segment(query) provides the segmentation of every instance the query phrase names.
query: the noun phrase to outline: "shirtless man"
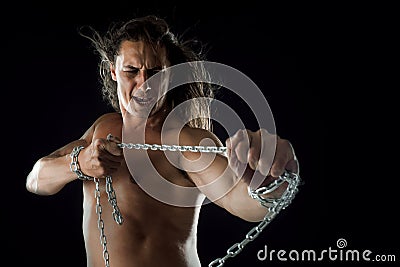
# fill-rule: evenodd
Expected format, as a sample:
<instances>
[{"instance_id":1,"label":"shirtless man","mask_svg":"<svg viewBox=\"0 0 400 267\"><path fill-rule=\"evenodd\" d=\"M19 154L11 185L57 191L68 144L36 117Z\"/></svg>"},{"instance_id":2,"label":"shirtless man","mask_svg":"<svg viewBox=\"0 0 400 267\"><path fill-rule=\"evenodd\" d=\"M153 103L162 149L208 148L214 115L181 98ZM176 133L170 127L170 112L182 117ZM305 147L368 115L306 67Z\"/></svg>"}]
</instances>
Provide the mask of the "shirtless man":
<instances>
[{"instance_id":1,"label":"shirtless man","mask_svg":"<svg viewBox=\"0 0 400 267\"><path fill-rule=\"evenodd\" d=\"M147 150L129 150L129 159L118 144L123 140L124 125L129 124L129 142L153 144L174 143L180 145L198 146L204 140L213 141L207 145L224 146L205 124L201 127L195 127L188 123L181 129L175 127L174 120L168 127L163 126L167 115L179 102L183 102L182 94L172 93L161 99L148 111L160 92L154 85L150 88L147 82L151 75L172 65L200 59L174 37L163 20L151 16L132 20L119 28L113 28L103 37L96 33L91 39L102 56L100 69L106 71L102 77L104 82L103 92L117 112L100 116L81 137L37 161L27 178L26 187L30 192L41 195L52 195L60 191L65 185L78 179L76 170L81 170L84 196L83 229L88 267L101 267L107 265L114 267L152 267L156 266L187 267L200 267L196 246L196 228L201 205L185 206L170 205L153 197L142 189L138 182L158 175L174 184L191 188L200 188L222 177L222 183L210 189L200 190L195 198L199 204L207 197L234 215L251 222L261 221L268 210L249 196L247 189L248 179L238 172L238 163L243 164L267 177L266 184L281 175L285 169L298 173L298 163L290 142L267 133L263 128L258 131L240 130L226 141L228 153L215 155L187 151L182 153ZM94 196L97 179L101 196L105 196L105 177L112 177L112 186L116 194L118 209L124 220L121 225L116 224L112 215L113 209L105 197L101 197L99 204ZM276 137L276 150L272 165L265 159L259 157L262 142L267 141ZM99 241L98 204L102 207L101 218L104 223L104 234L107 238L106 247ZM174 191L165 192L177 200L181 197ZM198 90L198 94L210 97L212 92ZM77 163L75 171L71 171L71 160ZM285 188L284 184L275 193L279 195ZM246 144L246 132L250 141L250 149ZM150 158L152 169L148 165L146 158ZM166 138L161 140L161 131Z\"/></svg>"}]
</instances>

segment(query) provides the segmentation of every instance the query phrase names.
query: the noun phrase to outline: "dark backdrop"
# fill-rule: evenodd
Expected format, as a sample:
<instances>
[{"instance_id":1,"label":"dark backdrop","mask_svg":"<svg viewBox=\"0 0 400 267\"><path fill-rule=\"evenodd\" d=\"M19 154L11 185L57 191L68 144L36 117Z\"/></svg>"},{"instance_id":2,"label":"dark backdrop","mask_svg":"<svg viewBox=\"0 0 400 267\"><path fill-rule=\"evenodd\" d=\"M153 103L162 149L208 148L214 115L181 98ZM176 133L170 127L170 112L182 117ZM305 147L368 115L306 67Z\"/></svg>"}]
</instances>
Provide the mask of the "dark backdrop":
<instances>
[{"instance_id":1,"label":"dark backdrop","mask_svg":"<svg viewBox=\"0 0 400 267\"><path fill-rule=\"evenodd\" d=\"M69 184L57 195L44 197L28 193L25 189L25 180L35 161L70 141L80 137L96 118L103 113L111 110L101 98L97 73L97 58L88 41L77 34L77 27L88 24L103 31L110 22L138 15L155 14L164 18L171 24L173 32L200 39L208 48L208 59L234 67L251 78L265 94L274 116L278 134L292 142L300 162L301 175L305 182L293 203L276 218L255 241L248 244L241 254L227 262L226 266L251 266L290 265L295 262L261 261L257 260L257 252L267 245L269 249L299 250L308 249L319 251L330 247L337 248L336 241L340 238L346 239L350 249L369 249L376 253L399 255L394 221L390 212L394 205L387 193L385 205L377 204L380 199L369 182L355 183L362 176L349 166L354 171L343 171L343 163L349 152L337 140L343 133L329 135L326 125L332 125L332 116L325 113L329 97L334 80L324 78L332 65L337 39L331 37L338 32L339 23L331 20L339 9L329 7L296 5L280 6L253 4L246 2L218 6L213 2L188 2L177 4L152 1L145 4L109 2L108 4L64 1L49 4L12 2L8 8L3 7L3 70L5 98L4 141L7 150L4 154L12 162L4 162L2 223L5 237L6 258L11 257L15 266L85 266L85 253L81 229L82 197L80 181ZM213 205L203 205L198 228L198 249L201 261L205 266L212 260L225 254L226 249L243 238L254 224L242 221ZM250 128L256 129L246 108L228 97L221 97L237 111ZM316 262L305 261L302 265L312 265Z\"/></svg>"}]
</instances>

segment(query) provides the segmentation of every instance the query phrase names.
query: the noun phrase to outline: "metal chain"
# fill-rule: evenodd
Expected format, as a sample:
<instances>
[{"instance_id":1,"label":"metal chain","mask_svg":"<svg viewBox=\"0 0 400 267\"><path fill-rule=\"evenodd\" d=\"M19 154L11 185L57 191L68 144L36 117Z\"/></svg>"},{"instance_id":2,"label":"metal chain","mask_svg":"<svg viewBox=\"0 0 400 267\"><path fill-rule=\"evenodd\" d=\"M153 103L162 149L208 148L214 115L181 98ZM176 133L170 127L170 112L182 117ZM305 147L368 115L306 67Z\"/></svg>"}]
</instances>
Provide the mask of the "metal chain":
<instances>
[{"instance_id":1,"label":"metal chain","mask_svg":"<svg viewBox=\"0 0 400 267\"><path fill-rule=\"evenodd\" d=\"M215 259L207 267L219 267L223 266L228 258L234 257L240 253L247 244L255 239L277 215L281 210L286 208L291 202L298 190L298 186L300 183L300 176L291 172L285 171L285 173L272 183L267 186L252 190L249 186L248 189L249 196L260 202L260 204L268 209L268 213L260 223L249 231L241 242L235 244L228 249L227 253L224 257ZM188 151L195 152L224 153L227 151L227 147L205 146L189 146L146 144L118 143L119 148L143 150L179 151L183 152ZM96 201L96 212L98 215L98 227L100 231L100 240L103 247L103 256L106 267L109 267L109 254L107 248L107 240L104 231L104 222L101 217L102 211L100 200L99 179L93 178L96 185L95 195ZM113 218L120 226L124 220L117 205L116 195L112 185L112 176L106 176L106 190L109 202L113 207ZM277 189L283 182L287 182L288 186L280 198L269 198L262 196Z\"/></svg>"},{"instance_id":2,"label":"metal chain","mask_svg":"<svg viewBox=\"0 0 400 267\"><path fill-rule=\"evenodd\" d=\"M186 146L172 145L144 144L121 143L117 144L120 148L148 150L148 149L152 150L171 151L179 151L183 152L188 151L195 152L224 153L227 151L227 147L207 146Z\"/></svg>"},{"instance_id":3,"label":"metal chain","mask_svg":"<svg viewBox=\"0 0 400 267\"><path fill-rule=\"evenodd\" d=\"M240 243L236 243L228 249L226 254L223 258L218 258L211 262L207 267L219 267L223 266L228 258L234 257L240 253L247 244L255 239L278 214L281 210L286 208L290 204L298 190L298 186L301 180L298 174L286 171L285 170L284 174L268 186L253 190L248 187L249 195L254 199L258 200L260 204L268 209L268 212L262 221L248 232L245 237ZM288 185L285 191L280 198L268 198L261 195L273 192L275 190L285 181L289 184Z\"/></svg>"},{"instance_id":4,"label":"metal chain","mask_svg":"<svg viewBox=\"0 0 400 267\"><path fill-rule=\"evenodd\" d=\"M100 201L100 197L101 193L99 187L99 181L98 177L93 179L96 185L95 189L96 207L96 212L98 216L98 222L97 220L98 228L100 231L100 241L103 248L103 256L105 263L105 267L109 267L109 253L107 249L107 240L104 229L104 222L102 218L102 206ZM108 202L112 205L113 209L113 217L117 224L121 225L123 221L123 218L117 205L116 195L114 190L112 186L112 180L111 176L106 176L106 192L108 196Z\"/></svg>"},{"instance_id":5,"label":"metal chain","mask_svg":"<svg viewBox=\"0 0 400 267\"><path fill-rule=\"evenodd\" d=\"M103 257L105 262L105 266L107 267L111 266L109 264L109 254L107 248L107 240L106 236L104 232L104 222L101 215L102 215L102 206L100 202L100 198L99 179L95 178L93 179L96 185L95 191L96 205L96 212L98 216L98 222L97 220L98 228L100 231L100 240L101 244L103 247Z\"/></svg>"},{"instance_id":6,"label":"metal chain","mask_svg":"<svg viewBox=\"0 0 400 267\"><path fill-rule=\"evenodd\" d=\"M107 176L106 179L106 191L108 196L108 200L111 205L112 205L113 209L113 214L112 212L113 217L117 224L121 225L123 222L123 218L117 205L116 193L115 192L112 185L112 178L111 176Z\"/></svg>"},{"instance_id":7,"label":"metal chain","mask_svg":"<svg viewBox=\"0 0 400 267\"><path fill-rule=\"evenodd\" d=\"M80 167L78 160L78 156L80 152L84 147L85 146L78 146L74 147L70 155L71 158L70 169L73 172L77 175L78 179L85 181L89 180L93 180L93 177L85 175L81 170Z\"/></svg>"}]
</instances>

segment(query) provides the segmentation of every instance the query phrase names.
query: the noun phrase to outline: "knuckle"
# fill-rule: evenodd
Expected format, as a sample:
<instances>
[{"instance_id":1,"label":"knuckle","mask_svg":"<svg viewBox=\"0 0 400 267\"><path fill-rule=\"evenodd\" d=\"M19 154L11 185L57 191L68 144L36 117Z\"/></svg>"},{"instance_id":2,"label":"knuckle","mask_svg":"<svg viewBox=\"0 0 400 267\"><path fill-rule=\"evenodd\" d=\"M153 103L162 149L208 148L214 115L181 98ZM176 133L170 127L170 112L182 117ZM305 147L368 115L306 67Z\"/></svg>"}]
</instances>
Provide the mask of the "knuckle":
<instances>
[{"instance_id":1,"label":"knuckle","mask_svg":"<svg viewBox=\"0 0 400 267\"><path fill-rule=\"evenodd\" d=\"M253 161L258 161L259 159L259 150L257 148L253 147L252 146L249 150L249 160L255 162Z\"/></svg>"},{"instance_id":2,"label":"knuckle","mask_svg":"<svg viewBox=\"0 0 400 267\"><path fill-rule=\"evenodd\" d=\"M93 141L93 145L96 147L103 144L103 141L100 139L96 139Z\"/></svg>"},{"instance_id":3,"label":"knuckle","mask_svg":"<svg viewBox=\"0 0 400 267\"><path fill-rule=\"evenodd\" d=\"M266 169L270 169L273 163L273 157L267 156L260 158L259 162L260 166L261 166Z\"/></svg>"},{"instance_id":4,"label":"knuckle","mask_svg":"<svg viewBox=\"0 0 400 267\"><path fill-rule=\"evenodd\" d=\"M290 144L289 140L283 138L279 138L277 139L278 143L289 146L291 146L291 142Z\"/></svg>"},{"instance_id":5,"label":"knuckle","mask_svg":"<svg viewBox=\"0 0 400 267\"><path fill-rule=\"evenodd\" d=\"M255 134L256 133L248 129L244 129L243 131L243 135L247 136L251 136Z\"/></svg>"},{"instance_id":6,"label":"knuckle","mask_svg":"<svg viewBox=\"0 0 400 267\"><path fill-rule=\"evenodd\" d=\"M247 153L248 147L248 145L244 142L240 142L236 144L236 151L239 153Z\"/></svg>"}]
</instances>

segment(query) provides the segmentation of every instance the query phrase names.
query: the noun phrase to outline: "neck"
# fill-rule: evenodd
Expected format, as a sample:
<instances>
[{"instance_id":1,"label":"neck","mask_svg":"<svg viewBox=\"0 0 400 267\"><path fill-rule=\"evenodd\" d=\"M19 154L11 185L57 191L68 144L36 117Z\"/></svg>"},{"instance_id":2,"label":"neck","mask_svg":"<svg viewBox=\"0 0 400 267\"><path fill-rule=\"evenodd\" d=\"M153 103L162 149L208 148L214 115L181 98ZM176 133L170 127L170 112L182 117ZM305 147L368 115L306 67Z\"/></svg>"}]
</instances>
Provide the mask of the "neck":
<instances>
[{"instance_id":1,"label":"neck","mask_svg":"<svg viewBox=\"0 0 400 267\"><path fill-rule=\"evenodd\" d=\"M162 127L169 110L166 108L161 108L161 109L150 116L148 117L144 117L136 116L132 115L127 112L122 112L122 113L124 120L129 120L129 122L127 121L130 126L131 127L135 129L146 128L144 129L155 130L160 129L160 131Z\"/></svg>"},{"instance_id":2,"label":"neck","mask_svg":"<svg viewBox=\"0 0 400 267\"><path fill-rule=\"evenodd\" d=\"M145 128L148 129L161 129L166 118L168 114L168 113L167 109L163 108L158 111L150 116L145 122Z\"/></svg>"}]
</instances>

